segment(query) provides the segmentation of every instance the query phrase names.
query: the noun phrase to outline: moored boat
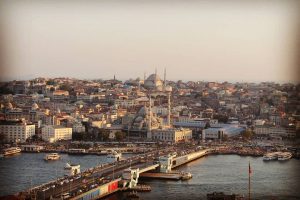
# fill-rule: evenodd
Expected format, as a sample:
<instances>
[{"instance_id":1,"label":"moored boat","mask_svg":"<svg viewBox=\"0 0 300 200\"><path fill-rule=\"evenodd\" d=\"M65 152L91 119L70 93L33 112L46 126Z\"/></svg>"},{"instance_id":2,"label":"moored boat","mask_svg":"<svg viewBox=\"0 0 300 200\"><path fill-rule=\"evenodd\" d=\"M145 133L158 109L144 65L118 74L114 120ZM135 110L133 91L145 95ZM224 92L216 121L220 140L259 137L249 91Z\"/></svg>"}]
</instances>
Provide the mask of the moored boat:
<instances>
[{"instance_id":1,"label":"moored boat","mask_svg":"<svg viewBox=\"0 0 300 200\"><path fill-rule=\"evenodd\" d=\"M2 154L3 156L7 156L19 153L21 152L21 149L18 147L9 147L11 148L4 149Z\"/></svg>"},{"instance_id":2,"label":"moored boat","mask_svg":"<svg viewBox=\"0 0 300 200\"><path fill-rule=\"evenodd\" d=\"M86 154L86 150L84 149L69 149L68 152L70 154L78 154L78 155L82 154Z\"/></svg>"},{"instance_id":3,"label":"moored boat","mask_svg":"<svg viewBox=\"0 0 300 200\"><path fill-rule=\"evenodd\" d=\"M182 175L181 179L184 180L188 180L192 178L192 174L188 172L183 172Z\"/></svg>"},{"instance_id":4,"label":"moored boat","mask_svg":"<svg viewBox=\"0 0 300 200\"><path fill-rule=\"evenodd\" d=\"M122 154L115 151L111 152L113 153L107 155L107 162L111 162L120 161L122 157Z\"/></svg>"},{"instance_id":5,"label":"moored boat","mask_svg":"<svg viewBox=\"0 0 300 200\"><path fill-rule=\"evenodd\" d=\"M278 155L278 159L279 161L283 161L288 160L292 158L292 154L289 152L283 152Z\"/></svg>"},{"instance_id":6,"label":"moored boat","mask_svg":"<svg viewBox=\"0 0 300 200\"><path fill-rule=\"evenodd\" d=\"M278 153L276 152L271 152L273 153L268 153L264 154L263 159L265 161L277 160L277 157Z\"/></svg>"}]
</instances>

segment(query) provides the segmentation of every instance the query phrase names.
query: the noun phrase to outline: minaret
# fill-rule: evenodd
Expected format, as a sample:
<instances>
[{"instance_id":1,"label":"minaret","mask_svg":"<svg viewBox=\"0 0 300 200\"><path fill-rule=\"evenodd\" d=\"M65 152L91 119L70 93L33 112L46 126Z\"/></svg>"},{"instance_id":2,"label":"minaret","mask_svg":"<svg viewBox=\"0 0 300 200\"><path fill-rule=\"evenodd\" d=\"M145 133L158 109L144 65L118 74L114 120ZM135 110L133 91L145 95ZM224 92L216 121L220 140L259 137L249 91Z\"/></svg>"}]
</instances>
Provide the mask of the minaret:
<instances>
[{"instance_id":1,"label":"minaret","mask_svg":"<svg viewBox=\"0 0 300 200\"><path fill-rule=\"evenodd\" d=\"M152 127L151 116L152 118L151 103L151 93L149 96L149 113L148 126L147 137L148 139L152 139L152 135L151 131Z\"/></svg>"},{"instance_id":2,"label":"minaret","mask_svg":"<svg viewBox=\"0 0 300 200\"><path fill-rule=\"evenodd\" d=\"M167 119L168 127L172 126L171 125L171 102L170 98L171 94L172 93L168 92L168 117Z\"/></svg>"},{"instance_id":3,"label":"minaret","mask_svg":"<svg viewBox=\"0 0 300 200\"><path fill-rule=\"evenodd\" d=\"M165 91L166 87L166 67L164 70L164 86L163 88Z\"/></svg>"}]
</instances>

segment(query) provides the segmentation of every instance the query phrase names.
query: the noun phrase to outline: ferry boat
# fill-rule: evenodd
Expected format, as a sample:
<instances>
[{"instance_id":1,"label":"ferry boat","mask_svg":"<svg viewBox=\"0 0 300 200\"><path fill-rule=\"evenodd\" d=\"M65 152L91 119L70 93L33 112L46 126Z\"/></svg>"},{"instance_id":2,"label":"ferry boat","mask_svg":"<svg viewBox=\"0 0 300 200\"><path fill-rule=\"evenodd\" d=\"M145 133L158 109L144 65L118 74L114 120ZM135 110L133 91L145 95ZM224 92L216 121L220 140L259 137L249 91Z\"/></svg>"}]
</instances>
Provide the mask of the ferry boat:
<instances>
[{"instance_id":1,"label":"ferry boat","mask_svg":"<svg viewBox=\"0 0 300 200\"><path fill-rule=\"evenodd\" d=\"M122 157L122 154L115 151L111 152L113 153L107 155L107 162L111 162L120 161Z\"/></svg>"},{"instance_id":2,"label":"ferry boat","mask_svg":"<svg viewBox=\"0 0 300 200\"><path fill-rule=\"evenodd\" d=\"M72 164L66 163L65 167L64 168L65 170L69 170L69 174L65 174L68 176L72 176L77 174L80 173L80 165L78 164Z\"/></svg>"},{"instance_id":3,"label":"ferry boat","mask_svg":"<svg viewBox=\"0 0 300 200\"><path fill-rule=\"evenodd\" d=\"M80 165L74 164L72 164L66 163L65 167L63 168L67 170L72 169L72 167L76 167L79 166L80 168Z\"/></svg>"},{"instance_id":4,"label":"ferry boat","mask_svg":"<svg viewBox=\"0 0 300 200\"><path fill-rule=\"evenodd\" d=\"M274 152L272 153L268 153L263 156L263 160L266 161L277 160L278 156L277 157L278 153Z\"/></svg>"},{"instance_id":5,"label":"ferry boat","mask_svg":"<svg viewBox=\"0 0 300 200\"><path fill-rule=\"evenodd\" d=\"M278 159L279 161L283 161L288 160L292 158L292 154L289 152L283 152L278 155Z\"/></svg>"},{"instance_id":6,"label":"ferry boat","mask_svg":"<svg viewBox=\"0 0 300 200\"><path fill-rule=\"evenodd\" d=\"M3 150L3 154L1 155L6 156L7 156L19 153L21 152L21 149L18 147L11 147Z\"/></svg>"},{"instance_id":7,"label":"ferry boat","mask_svg":"<svg viewBox=\"0 0 300 200\"><path fill-rule=\"evenodd\" d=\"M52 154L47 154L44 159L44 160L48 161L52 160L56 160L60 159L60 157L58 153L50 153Z\"/></svg>"}]
</instances>

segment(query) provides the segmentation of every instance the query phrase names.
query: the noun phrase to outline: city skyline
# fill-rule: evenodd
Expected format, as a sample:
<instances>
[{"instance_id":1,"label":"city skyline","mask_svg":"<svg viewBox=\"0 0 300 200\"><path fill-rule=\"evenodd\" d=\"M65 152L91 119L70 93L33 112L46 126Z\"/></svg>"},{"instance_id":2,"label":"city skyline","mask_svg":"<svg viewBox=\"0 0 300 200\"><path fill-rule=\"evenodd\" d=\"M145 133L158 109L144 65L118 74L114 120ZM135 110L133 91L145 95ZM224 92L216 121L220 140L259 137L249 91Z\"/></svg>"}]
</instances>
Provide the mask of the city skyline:
<instances>
[{"instance_id":1,"label":"city skyline","mask_svg":"<svg viewBox=\"0 0 300 200\"><path fill-rule=\"evenodd\" d=\"M159 76L166 66L168 73L168 80L198 81L261 82L270 81L282 83L292 82L299 83L297 54L298 50L297 41L297 29L300 17L297 11L298 3L294 1L251 2L235 3L231 0L227 3L217 2L199 2L189 1L188 3L163 1L147 2L118 1L112 2L106 1L83 4L79 1L71 4L65 1L59 3L48 1L41 2L35 1L24 2L10 1L1 1L1 22L3 43L1 47L2 53L1 72L0 79L4 81L18 79L29 79L37 77L72 77L82 79L112 78L115 74L118 79L123 80L139 77L143 78L144 74L151 75L157 67Z\"/></svg>"}]
</instances>

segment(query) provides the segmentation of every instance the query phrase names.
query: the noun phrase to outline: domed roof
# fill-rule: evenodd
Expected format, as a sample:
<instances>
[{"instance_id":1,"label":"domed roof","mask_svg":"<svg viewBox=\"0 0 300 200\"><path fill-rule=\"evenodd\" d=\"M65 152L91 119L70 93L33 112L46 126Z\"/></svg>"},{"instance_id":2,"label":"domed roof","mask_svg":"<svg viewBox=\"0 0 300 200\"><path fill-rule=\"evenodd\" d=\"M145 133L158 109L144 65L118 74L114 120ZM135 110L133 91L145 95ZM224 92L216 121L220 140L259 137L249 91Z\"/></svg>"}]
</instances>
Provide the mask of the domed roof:
<instances>
[{"instance_id":1,"label":"domed roof","mask_svg":"<svg viewBox=\"0 0 300 200\"><path fill-rule=\"evenodd\" d=\"M172 91L172 87L167 85L165 88L166 91L171 92Z\"/></svg>"},{"instance_id":2,"label":"domed roof","mask_svg":"<svg viewBox=\"0 0 300 200\"><path fill-rule=\"evenodd\" d=\"M135 122L141 122L144 118L142 116L138 116L137 118L136 116Z\"/></svg>"},{"instance_id":3,"label":"domed roof","mask_svg":"<svg viewBox=\"0 0 300 200\"><path fill-rule=\"evenodd\" d=\"M148 81L161 81L160 77L156 74L152 74L145 80Z\"/></svg>"},{"instance_id":4,"label":"domed roof","mask_svg":"<svg viewBox=\"0 0 300 200\"><path fill-rule=\"evenodd\" d=\"M40 108L39 107L37 103L33 103L31 108L32 110L36 110Z\"/></svg>"},{"instance_id":5,"label":"domed roof","mask_svg":"<svg viewBox=\"0 0 300 200\"><path fill-rule=\"evenodd\" d=\"M162 86L163 84L162 80L160 78L157 74L152 74L145 80L145 84L144 82L146 88L157 88L158 86Z\"/></svg>"},{"instance_id":6,"label":"domed roof","mask_svg":"<svg viewBox=\"0 0 300 200\"><path fill-rule=\"evenodd\" d=\"M144 105L138 112L137 114L140 115L146 115L148 113L148 109L144 108L146 107Z\"/></svg>"}]
</instances>

